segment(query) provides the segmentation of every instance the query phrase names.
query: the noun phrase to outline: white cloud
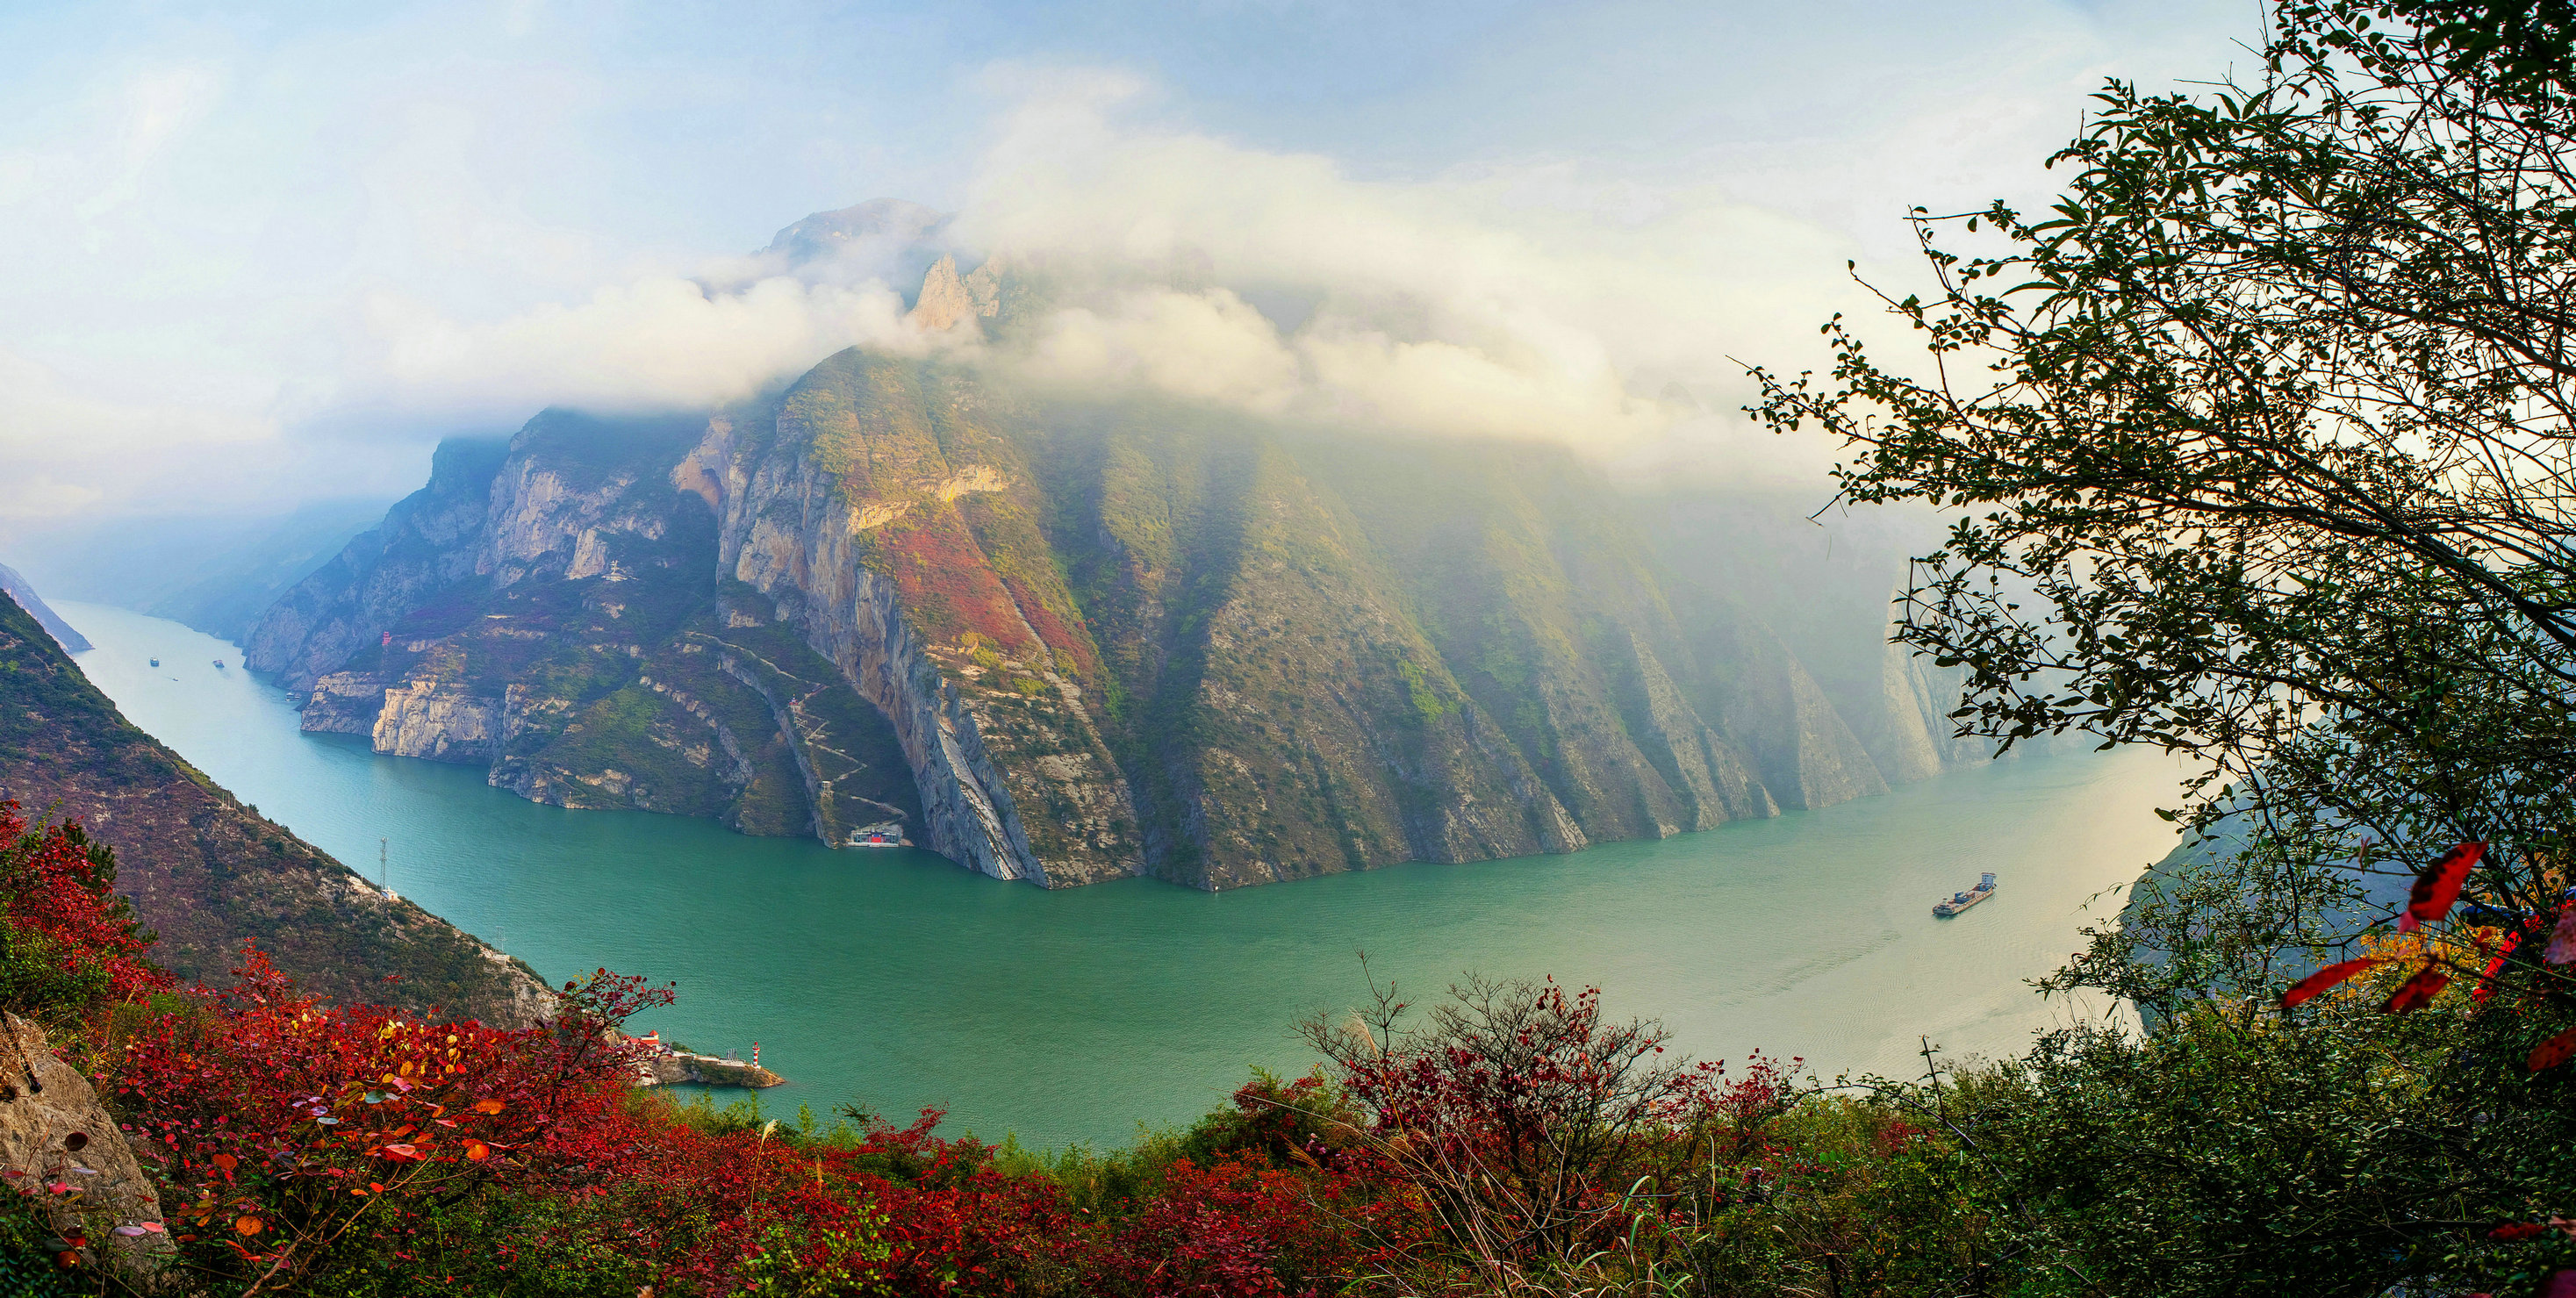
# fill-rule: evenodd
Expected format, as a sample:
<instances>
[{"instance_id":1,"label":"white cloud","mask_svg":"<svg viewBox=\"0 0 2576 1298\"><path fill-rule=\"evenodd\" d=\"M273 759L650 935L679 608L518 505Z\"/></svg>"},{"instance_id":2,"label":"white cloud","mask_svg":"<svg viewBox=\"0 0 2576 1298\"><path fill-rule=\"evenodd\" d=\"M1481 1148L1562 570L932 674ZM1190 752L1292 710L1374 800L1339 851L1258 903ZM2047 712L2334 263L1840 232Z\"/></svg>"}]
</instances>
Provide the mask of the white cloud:
<instances>
[{"instance_id":1,"label":"white cloud","mask_svg":"<svg viewBox=\"0 0 2576 1298\"><path fill-rule=\"evenodd\" d=\"M1811 224L1735 202L1711 187L1657 189L1556 163L1414 182L1359 181L1322 156L1261 151L1193 132L1127 125L1120 116L1131 82L1066 78L1013 110L953 231L1043 280L1057 304L1019 361L1029 374L1058 386L1140 387L1262 414L1417 432L1557 441L1604 456L1627 455L1700 410L1662 398L1667 386L1742 393L1741 369L1728 356L1763 356L1783 334L1803 334L1853 294L1840 272L1849 247ZM1247 302L1292 303L1274 319Z\"/></svg>"},{"instance_id":2,"label":"white cloud","mask_svg":"<svg viewBox=\"0 0 2576 1298\"><path fill-rule=\"evenodd\" d=\"M25 476L0 475L0 521L41 520L74 516L101 500L104 493L96 488L65 483L45 473Z\"/></svg>"},{"instance_id":3,"label":"white cloud","mask_svg":"<svg viewBox=\"0 0 2576 1298\"><path fill-rule=\"evenodd\" d=\"M1556 161L1410 182L1355 180L1324 156L1268 151L1130 120L1148 88L1121 74L1015 69L985 79L1033 92L1005 109L964 207L944 233L968 258L990 253L1043 294L1033 321L975 355L1055 390L1106 397L1143 391L1261 416L1426 434L1556 441L1605 459L1637 459L1714 400L1727 409L1747 391L1734 356L1761 357L1853 297L1840 269L1850 247L1812 223L1738 202L1712 187L1654 186ZM614 409L689 407L740 398L850 345L916 353L959 340L926 337L906 324L893 251L862 239L838 258L791 268L775 257L718 259L688 278L661 273L488 320L461 319L421 300L379 292L367 304L368 357L341 391L345 400L506 421L552 403ZM1656 458L1768 471L1815 458L1701 429Z\"/></svg>"},{"instance_id":4,"label":"white cloud","mask_svg":"<svg viewBox=\"0 0 2576 1298\"><path fill-rule=\"evenodd\" d=\"M749 395L766 382L809 366L829 353L854 344L921 347L925 340L901 324L902 301L883 284L846 288L772 276L734 292L711 292L694 280L665 275L603 289L581 303L547 305L490 323L461 323L389 294L371 301L368 316L382 344L380 380L397 399L480 413L531 413L544 405L563 404L606 410L683 407L719 403Z\"/></svg>"},{"instance_id":5,"label":"white cloud","mask_svg":"<svg viewBox=\"0 0 2576 1298\"><path fill-rule=\"evenodd\" d=\"M74 389L44 364L0 349L0 518L51 516L97 501L111 489L159 484L203 470L211 461L278 436L278 422L264 415L196 406L117 401Z\"/></svg>"},{"instance_id":6,"label":"white cloud","mask_svg":"<svg viewBox=\"0 0 2576 1298\"><path fill-rule=\"evenodd\" d=\"M1282 412L1300 383L1300 364L1266 316L1223 288L1194 293L1150 288L1126 290L1098 307L1076 306L1056 310L1043 323L1022 366L1029 375L1057 385L1144 389L1271 414Z\"/></svg>"}]
</instances>

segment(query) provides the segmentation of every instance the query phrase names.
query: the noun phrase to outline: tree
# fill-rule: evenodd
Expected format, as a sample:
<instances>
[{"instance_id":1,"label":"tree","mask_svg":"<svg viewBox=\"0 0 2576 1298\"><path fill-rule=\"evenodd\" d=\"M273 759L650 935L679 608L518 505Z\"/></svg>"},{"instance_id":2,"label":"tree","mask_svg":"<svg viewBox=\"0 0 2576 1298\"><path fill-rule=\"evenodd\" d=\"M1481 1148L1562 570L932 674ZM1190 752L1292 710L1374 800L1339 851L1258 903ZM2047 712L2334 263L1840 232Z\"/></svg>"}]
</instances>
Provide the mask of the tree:
<instances>
[{"instance_id":1,"label":"tree","mask_svg":"<svg viewBox=\"0 0 2576 1298\"><path fill-rule=\"evenodd\" d=\"M2104 987L2154 1010L2161 1028L2145 1040L2093 1028L2047 1043L1981 1106L1943 1113L2024 1261L2093 1290L2384 1292L2390 1286L2519 1291L2576 1256L2547 1220L2568 1213L2571 1078L2549 1043L2576 1042L2576 961L2541 949L2566 907L2576 819L2576 116L2565 11L2415 0L2372 5L2296 0L2281 9L2259 78L2162 96L2113 82L2086 133L2052 159L2073 177L2049 212L1914 213L1935 290L1884 300L1928 345L1918 373L1886 365L1837 319L1831 376L1762 373L1758 416L1779 431L1820 424L1854 451L1837 473L1844 500L1924 504L1959 515L1903 600L1897 639L1967 672L1959 729L2005 742L2071 731L2195 759L2177 819L2208 838L2202 860L2148 891L2051 985ZM2323 977L2362 977L2325 997L2282 995L2301 964L2348 959ZM2412 878L2413 896L2393 903L2381 882Z\"/></svg>"},{"instance_id":2,"label":"tree","mask_svg":"<svg viewBox=\"0 0 2576 1298\"><path fill-rule=\"evenodd\" d=\"M2044 218L2008 209L1913 218L1939 290L1887 301L1928 342L1927 378L1883 366L1837 318L1831 379L1764 373L1760 417L1779 430L1820 424L1856 451L1838 473L1846 501L1919 501L1964 514L1917 573L1897 638L1969 673L1961 731L2010 741L2069 730L2186 753L2203 763L2182 814L2195 830L2240 822L2264 882L2258 923L2283 940L2342 941L2367 917L2359 893L2371 874L2409 874L2462 839L2497 845L2472 899L2527 910L2555 903L2576 815L2576 223L2576 107L2547 83L2521 83L2389 10L2311 3L2285 8L2260 81L2168 96L2110 84L2089 130L2054 158L2074 180ZM1990 256L1945 251L1949 237L1999 242Z\"/></svg>"}]
</instances>

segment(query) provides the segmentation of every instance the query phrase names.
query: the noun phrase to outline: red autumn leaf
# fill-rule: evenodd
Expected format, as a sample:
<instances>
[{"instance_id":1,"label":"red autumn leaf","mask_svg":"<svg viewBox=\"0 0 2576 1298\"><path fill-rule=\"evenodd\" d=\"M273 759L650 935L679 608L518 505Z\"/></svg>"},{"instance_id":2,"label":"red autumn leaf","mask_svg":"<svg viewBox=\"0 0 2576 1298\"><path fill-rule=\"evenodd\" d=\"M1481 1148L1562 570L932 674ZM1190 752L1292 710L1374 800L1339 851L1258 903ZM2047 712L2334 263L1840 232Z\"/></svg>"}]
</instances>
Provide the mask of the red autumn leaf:
<instances>
[{"instance_id":1,"label":"red autumn leaf","mask_svg":"<svg viewBox=\"0 0 2576 1298\"><path fill-rule=\"evenodd\" d=\"M2429 962L2408 980L2380 1007L2383 1013L2401 1013L2420 1008L2429 1003L2446 986L2449 979L2436 965Z\"/></svg>"},{"instance_id":2,"label":"red autumn leaf","mask_svg":"<svg viewBox=\"0 0 2576 1298\"><path fill-rule=\"evenodd\" d=\"M237 1167L237 1160L229 1154L217 1154L211 1160L214 1166L229 1174Z\"/></svg>"},{"instance_id":3,"label":"red autumn leaf","mask_svg":"<svg viewBox=\"0 0 2576 1298\"><path fill-rule=\"evenodd\" d=\"M2424 870L2414 883L2408 907L2399 920L2399 931L2413 931L2426 922L2439 920L2446 916L2456 901L2472 868L2482 859L2486 846L2483 842L2462 843L2444 854Z\"/></svg>"},{"instance_id":4,"label":"red autumn leaf","mask_svg":"<svg viewBox=\"0 0 2576 1298\"><path fill-rule=\"evenodd\" d=\"M489 1157L490 1147L484 1142L477 1140L468 1140L466 1144L466 1157L472 1161L481 1161Z\"/></svg>"},{"instance_id":5,"label":"red autumn leaf","mask_svg":"<svg viewBox=\"0 0 2576 1298\"><path fill-rule=\"evenodd\" d=\"M2283 993L2281 1003L2284 1008L2293 1008L2381 962L2378 957L2365 957L2345 961L2323 968L2300 980Z\"/></svg>"},{"instance_id":6,"label":"red autumn leaf","mask_svg":"<svg viewBox=\"0 0 2576 1298\"><path fill-rule=\"evenodd\" d=\"M2537 1072L2566 1062L2572 1057L2576 1057L2576 1029L2569 1029L2549 1038L2533 1049L2526 1062L2527 1071Z\"/></svg>"},{"instance_id":7,"label":"red autumn leaf","mask_svg":"<svg viewBox=\"0 0 2576 1298\"><path fill-rule=\"evenodd\" d=\"M2474 999L2480 1004L2486 1004L2491 1000L2494 988L2494 981L2512 955L2518 948L2524 934L2518 931L2507 935L2496 949L2496 953L2484 969L2479 983L2474 993Z\"/></svg>"}]
</instances>

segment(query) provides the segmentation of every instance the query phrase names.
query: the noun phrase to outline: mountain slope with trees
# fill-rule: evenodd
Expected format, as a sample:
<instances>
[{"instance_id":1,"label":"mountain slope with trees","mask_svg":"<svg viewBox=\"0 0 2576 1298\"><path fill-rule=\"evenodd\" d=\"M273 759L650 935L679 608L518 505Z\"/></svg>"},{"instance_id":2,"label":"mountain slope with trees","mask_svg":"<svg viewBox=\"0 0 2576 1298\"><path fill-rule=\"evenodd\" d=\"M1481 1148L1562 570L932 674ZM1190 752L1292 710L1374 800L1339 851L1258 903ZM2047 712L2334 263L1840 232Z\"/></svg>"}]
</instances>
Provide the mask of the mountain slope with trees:
<instances>
[{"instance_id":1,"label":"mountain slope with trees","mask_svg":"<svg viewBox=\"0 0 2576 1298\"><path fill-rule=\"evenodd\" d=\"M407 901L393 899L336 861L248 808L127 721L26 611L0 598L0 799L14 800L33 817L77 821L121 858L119 886L142 921L158 934L157 960L183 978L222 981L240 960L244 942L256 942L280 968L332 998L446 1011L514 1027L537 1022L548 1004L544 985L530 970Z\"/></svg>"}]
</instances>

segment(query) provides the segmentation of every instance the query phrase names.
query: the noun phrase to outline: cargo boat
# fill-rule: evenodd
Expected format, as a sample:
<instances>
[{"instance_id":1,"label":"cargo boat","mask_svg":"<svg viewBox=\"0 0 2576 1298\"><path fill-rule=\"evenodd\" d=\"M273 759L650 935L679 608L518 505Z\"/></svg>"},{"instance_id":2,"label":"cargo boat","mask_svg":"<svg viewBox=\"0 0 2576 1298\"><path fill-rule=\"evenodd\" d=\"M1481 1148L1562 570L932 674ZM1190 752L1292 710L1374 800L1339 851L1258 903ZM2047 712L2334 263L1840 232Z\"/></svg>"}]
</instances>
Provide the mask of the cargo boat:
<instances>
[{"instance_id":1,"label":"cargo boat","mask_svg":"<svg viewBox=\"0 0 2576 1298\"><path fill-rule=\"evenodd\" d=\"M1996 876L1989 871L1981 876L1981 882L1973 889L1957 893L1932 907L1935 917L1951 917L1990 897L1996 888Z\"/></svg>"}]
</instances>

